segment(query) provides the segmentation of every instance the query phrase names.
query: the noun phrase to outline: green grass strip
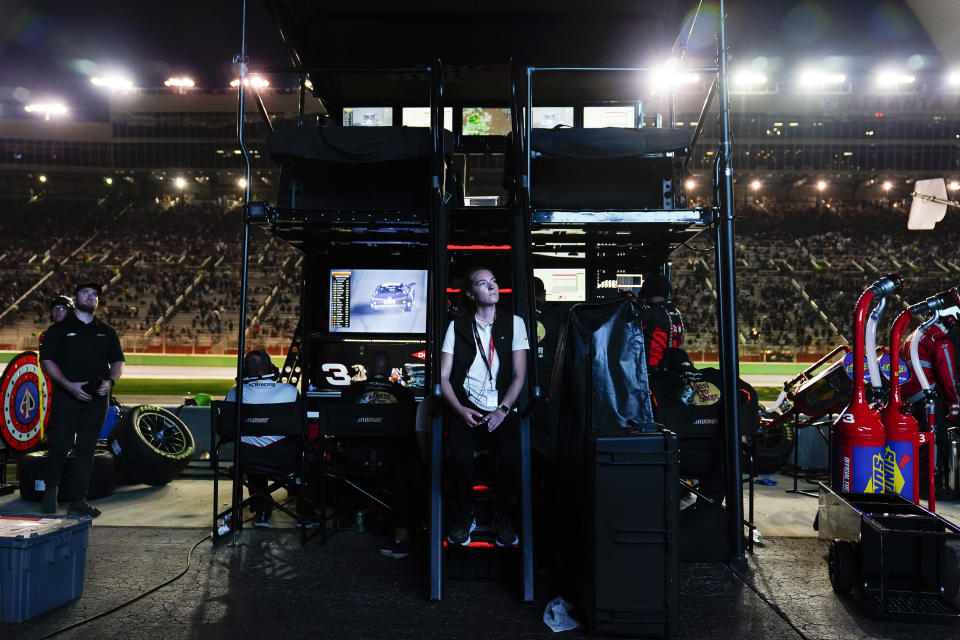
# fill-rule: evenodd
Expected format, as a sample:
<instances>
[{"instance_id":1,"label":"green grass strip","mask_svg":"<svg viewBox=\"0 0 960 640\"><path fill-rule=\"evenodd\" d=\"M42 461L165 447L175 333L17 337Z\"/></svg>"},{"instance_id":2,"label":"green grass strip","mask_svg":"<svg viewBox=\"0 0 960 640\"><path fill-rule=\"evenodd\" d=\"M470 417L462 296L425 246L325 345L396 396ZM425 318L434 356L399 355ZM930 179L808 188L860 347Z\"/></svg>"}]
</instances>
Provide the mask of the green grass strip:
<instances>
[{"instance_id":1,"label":"green grass strip","mask_svg":"<svg viewBox=\"0 0 960 640\"><path fill-rule=\"evenodd\" d=\"M216 399L222 399L228 390L234 386L232 380L202 379L139 379L121 378L114 390L115 395L162 395L179 396L194 395L198 393L208 393Z\"/></svg>"},{"instance_id":2,"label":"green grass strip","mask_svg":"<svg viewBox=\"0 0 960 640\"><path fill-rule=\"evenodd\" d=\"M195 367L214 366L219 367L236 366L237 358L233 356L187 355L145 354L125 354L126 363L130 365L171 366L190 366ZM0 352L0 363L5 364L20 352ZM284 364L285 357L272 357L273 362L279 367Z\"/></svg>"}]
</instances>

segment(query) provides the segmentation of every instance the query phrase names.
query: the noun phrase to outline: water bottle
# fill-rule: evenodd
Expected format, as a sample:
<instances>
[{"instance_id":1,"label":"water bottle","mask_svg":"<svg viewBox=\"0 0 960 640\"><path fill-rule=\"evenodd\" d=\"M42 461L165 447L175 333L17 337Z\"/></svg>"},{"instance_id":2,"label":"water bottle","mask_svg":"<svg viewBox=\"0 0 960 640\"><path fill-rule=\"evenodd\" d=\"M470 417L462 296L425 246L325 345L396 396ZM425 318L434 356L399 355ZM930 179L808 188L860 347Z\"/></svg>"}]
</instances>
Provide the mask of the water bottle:
<instances>
[{"instance_id":1,"label":"water bottle","mask_svg":"<svg viewBox=\"0 0 960 640\"><path fill-rule=\"evenodd\" d=\"M232 513L228 511L229 505L225 503L223 506L223 511L227 511L225 515L218 519L217 524L217 533L222 536L228 533L232 530Z\"/></svg>"},{"instance_id":2,"label":"water bottle","mask_svg":"<svg viewBox=\"0 0 960 640\"><path fill-rule=\"evenodd\" d=\"M355 530L361 533L365 532L364 512L362 510L356 512L355 521Z\"/></svg>"}]
</instances>

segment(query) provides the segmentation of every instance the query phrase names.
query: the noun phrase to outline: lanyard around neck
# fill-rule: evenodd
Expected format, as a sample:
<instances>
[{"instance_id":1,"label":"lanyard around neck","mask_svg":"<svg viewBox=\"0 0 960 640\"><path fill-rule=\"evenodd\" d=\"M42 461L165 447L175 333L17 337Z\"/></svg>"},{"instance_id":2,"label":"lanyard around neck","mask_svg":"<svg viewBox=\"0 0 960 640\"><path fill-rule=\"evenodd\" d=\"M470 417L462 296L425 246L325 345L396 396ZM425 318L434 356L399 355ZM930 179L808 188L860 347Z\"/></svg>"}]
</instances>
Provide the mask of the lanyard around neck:
<instances>
[{"instance_id":1,"label":"lanyard around neck","mask_svg":"<svg viewBox=\"0 0 960 640\"><path fill-rule=\"evenodd\" d=\"M489 324L490 328L489 362L483 347L478 328L476 318L474 318L472 326L475 339L480 356L488 372L489 380L493 382L492 369L492 362L494 351L494 341L492 328L493 323ZM496 316L494 316L494 321L495 323Z\"/></svg>"}]
</instances>

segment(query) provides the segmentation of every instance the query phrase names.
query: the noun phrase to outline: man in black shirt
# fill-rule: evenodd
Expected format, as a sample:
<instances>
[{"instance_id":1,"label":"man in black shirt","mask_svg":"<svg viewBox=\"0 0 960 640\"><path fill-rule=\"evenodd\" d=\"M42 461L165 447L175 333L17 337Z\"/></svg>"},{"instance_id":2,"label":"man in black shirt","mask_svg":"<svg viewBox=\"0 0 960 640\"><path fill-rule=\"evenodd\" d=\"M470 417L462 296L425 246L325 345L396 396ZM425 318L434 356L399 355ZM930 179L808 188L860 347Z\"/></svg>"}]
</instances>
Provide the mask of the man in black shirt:
<instances>
[{"instance_id":1,"label":"man in black shirt","mask_svg":"<svg viewBox=\"0 0 960 640\"><path fill-rule=\"evenodd\" d=\"M111 327L95 318L101 287L95 283L82 283L75 289L75 312L47 329L40 344L40 358L42 369L55 382L48 433L49 448L42 511L49 514L57 512L58 487L69 450L76 444L78 454L74 464L74 486L68 513L97 517L101 512L86 501L96 443L106 414L111 390L123 372L124 357L117 334Z\"/></svg>"}]
</instances>

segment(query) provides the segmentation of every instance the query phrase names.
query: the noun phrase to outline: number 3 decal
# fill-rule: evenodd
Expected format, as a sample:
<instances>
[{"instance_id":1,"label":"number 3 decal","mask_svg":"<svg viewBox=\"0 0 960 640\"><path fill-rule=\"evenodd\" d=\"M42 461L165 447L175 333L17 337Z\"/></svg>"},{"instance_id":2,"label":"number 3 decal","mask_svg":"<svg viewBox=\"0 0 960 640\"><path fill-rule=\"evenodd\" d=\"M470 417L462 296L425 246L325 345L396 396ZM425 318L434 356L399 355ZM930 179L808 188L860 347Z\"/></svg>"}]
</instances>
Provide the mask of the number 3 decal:
<instances>
[{"instance_id":1,"label":"number 3 decal","mask_svg":"<svg viewBox=\"0 0 960 640\"><path fill-rule=\"evenodd\" d=\"M321 365L322 372L329 374L325 377L325 381L329 384L335 386L348 386L351 382L347 367L339 363L325 363Z\"/></svg>"}]
</instances>

